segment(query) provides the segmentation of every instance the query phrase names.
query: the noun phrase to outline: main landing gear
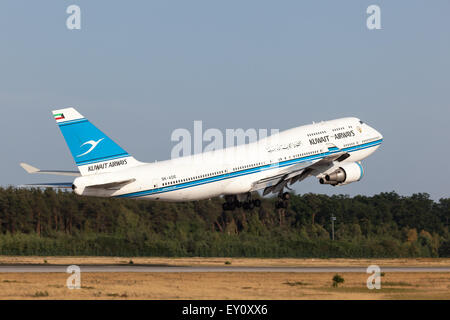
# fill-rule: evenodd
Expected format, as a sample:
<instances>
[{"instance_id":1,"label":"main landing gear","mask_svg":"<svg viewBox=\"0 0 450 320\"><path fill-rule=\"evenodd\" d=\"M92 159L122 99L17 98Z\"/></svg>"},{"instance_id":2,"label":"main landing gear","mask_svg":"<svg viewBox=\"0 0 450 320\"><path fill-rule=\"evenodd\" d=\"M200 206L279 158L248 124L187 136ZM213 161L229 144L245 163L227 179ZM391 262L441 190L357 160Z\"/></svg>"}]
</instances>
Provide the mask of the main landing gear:
<instances>
[{"instance_id":1,"label":"main landing gear","mask_svg":"<svg viewBox=\"0 0 450 320\"><path fill-rule=\"evenodd\" d=\"M236 209L237 208L242 208L245 210L251 210L256 207L260 207L262 202L258 199L252 199L250 193L244 195L244 199L240 199L238 198L243 198L235 195L229 195L225 196L225 202L222 206L224 211L232 211Z\"/></svg>"},{"instance_id":2,"label":"main landing gear","mask_svg":"<svg viewBox=\"0 0 450 320\"><path fill-rule=\"evenodd\" d=\"M245 210L251 210L255 208L261 206L261 199L252 199L250 193L245 194L235 195L229 195L225 196L225 202L222 206L224 211L232 211L238 208L242 208ZM282 189L278 194L278 198L275 204L276 209L288 209L289 202L291 195L289 192L285 192L284 193Z\"/></svg>"}]
</instances>

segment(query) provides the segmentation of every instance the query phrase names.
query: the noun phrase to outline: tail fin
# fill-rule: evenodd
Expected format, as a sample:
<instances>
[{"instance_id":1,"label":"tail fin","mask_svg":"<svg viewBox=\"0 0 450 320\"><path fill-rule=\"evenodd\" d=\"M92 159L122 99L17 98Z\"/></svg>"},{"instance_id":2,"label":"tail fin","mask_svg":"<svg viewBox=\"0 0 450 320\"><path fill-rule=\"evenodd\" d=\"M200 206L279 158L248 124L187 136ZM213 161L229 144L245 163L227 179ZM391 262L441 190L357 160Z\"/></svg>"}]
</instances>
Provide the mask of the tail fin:
<instances>
[{"instance_id":1,"label":"tail fin","mask_svg":"<svg viewBox=\"0 0 450 320\"><path fill-rule=\"evenodd\" d=\"M73 108L66 108L52 111L54 117L62 133L74 159L82 175L86 175L110 172L120 170L124 168L135 166L140 164L123 149L79 113Z\"/></svg>"}]
</instances>

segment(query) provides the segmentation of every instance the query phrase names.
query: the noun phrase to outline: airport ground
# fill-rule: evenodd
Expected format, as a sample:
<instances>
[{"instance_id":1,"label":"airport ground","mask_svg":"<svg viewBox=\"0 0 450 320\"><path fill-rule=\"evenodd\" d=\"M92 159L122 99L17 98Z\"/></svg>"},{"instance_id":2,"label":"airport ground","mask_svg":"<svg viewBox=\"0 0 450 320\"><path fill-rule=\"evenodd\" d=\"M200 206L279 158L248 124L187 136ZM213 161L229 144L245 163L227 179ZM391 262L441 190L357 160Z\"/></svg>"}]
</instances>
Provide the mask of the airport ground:
<instances>
[{"instance_id":1,"label":"airport ground","mask_svg":"<svg viewBox=\"0 0 450 320\"><path fill-rule=\"evenodd\" d=\"M240 258L212 257L208 258L192 257L177 258L161 257L117 257L79 256L75 257L57 256L48 257L36 256L0 256L0 265L11 264L34 264L87 265L127 265L132 264L136 265L163 266L222 266L227 265L239 267L328 267L332 266L339 267L367 267L370 265L378 265L381 267L450 267L450 258L425 258L371 259L353 259L341 258L319 259L309 258L305 259L297 258Z\"/></svg>"},{"instance_id":2,"label":"airport ground","mask_svg":"<svg viewBox=\"0 0 450 320\"><path fill-rule=\"evenodd\" d=\"M127 272L81 273L81 289L70 290L66 287L67 273L39 273L31 272L21 273L7 272L0 274L0 299L450 299L450 272L385 272L381 278L381 289L369 290L366 285L368 274L360 272L351 272L339 273L345 281L336 288L332 286L332 279L336 272L305 273L273 272L253 272L249 273L233 272L189 272L185 273L171 272L145 272L133 273ZM4 257L0 258L0 265L67 265L71 264L84 265L114 265L185 266L220 267L226 266L245 267L365 267L374 264L384 267L450 267L450 259L256 259L234 258L130 258L90 257Z\"/></svg>"}]
</instances>

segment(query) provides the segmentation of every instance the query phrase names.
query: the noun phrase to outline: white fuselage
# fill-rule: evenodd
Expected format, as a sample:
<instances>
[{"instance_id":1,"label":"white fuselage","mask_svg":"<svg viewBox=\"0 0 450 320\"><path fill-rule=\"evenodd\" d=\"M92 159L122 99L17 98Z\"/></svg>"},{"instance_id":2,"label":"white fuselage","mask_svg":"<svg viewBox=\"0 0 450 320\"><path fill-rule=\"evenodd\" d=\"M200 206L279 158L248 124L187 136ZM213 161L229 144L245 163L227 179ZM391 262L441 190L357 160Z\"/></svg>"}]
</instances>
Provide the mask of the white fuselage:
<instances>
[{"instance_id":1,"label":"white fuselage","mask_svg":"<svg viewBox=\"0 0 450 320\"><path fill-rule=\"evenodd\" d=\"M289 167L304 163L317 161L332 154L345 151L350 155L344 162L353 162L362 160L374 152L382 142L382 137L380 133L358 119L351 117L316 123L287 130L249 144L228 148L170 160L152 163L143 163L134 167L101 174L88 175L77 178L73 183L77 186L75 192L82 195L106 197L143 198L166 201L181 201L205 199L223 195L232 195L245 193L251 191L254 183L262 179L273 176ZM84 188L89 185L129 179L135 181L120 188L114 189ZM320 176L322 172L317 172L315 176Z\"/></svg>"}]
</instances>

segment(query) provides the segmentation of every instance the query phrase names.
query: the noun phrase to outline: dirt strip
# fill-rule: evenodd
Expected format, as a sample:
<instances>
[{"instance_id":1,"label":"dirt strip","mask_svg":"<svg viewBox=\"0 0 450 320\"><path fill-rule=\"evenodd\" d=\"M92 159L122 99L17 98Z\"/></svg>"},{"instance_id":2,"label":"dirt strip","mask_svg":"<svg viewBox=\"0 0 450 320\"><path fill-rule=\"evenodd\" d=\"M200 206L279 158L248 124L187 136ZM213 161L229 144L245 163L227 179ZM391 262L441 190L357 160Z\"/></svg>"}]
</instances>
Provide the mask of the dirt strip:
<instances>
[{"instance_id":1,"label":"dirt strip","mask_svg":"<svg viewBox=\"0 0 450 320\"><path fill-rule=\"evenodd\" d=\"M223 266L225 265L247 267L245 266L264 267L328 267L332 266L339 267L367 267L374 264L383 267L393 266L400 267L450 267L450 258L418 258L396 259L299 259L289 258L273 259L251 258L177 258L152 257L150 258L144 257L46 257L28 256L24 257L20 256L0 256L0 264L47 264L68 265L72 264L81 265L117 264L119 265L134 264L156 266Z\"/></svg>"},{"instance_id":2,"label":"dirt strip","mask_svg":"<svg viewBox=\"0 0 450 320\"><path fill-rule=\"evenodd\" d=\"M60 273L6 273L0 275L0 299L284 299L442 299L450 299L450 273L385 273L381 278L381 289L368 290L367 285L367 274L359 273L349 273L341 274L344 280L337 288L332 286L332 279L336 273L251 273L244 276L240 273L81 273L81 289L68 289L66 285L68 274Z\"/></svg>"}]
</instances>

